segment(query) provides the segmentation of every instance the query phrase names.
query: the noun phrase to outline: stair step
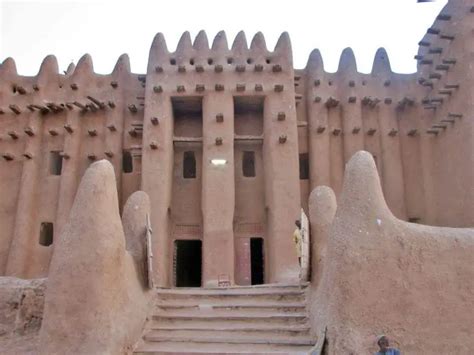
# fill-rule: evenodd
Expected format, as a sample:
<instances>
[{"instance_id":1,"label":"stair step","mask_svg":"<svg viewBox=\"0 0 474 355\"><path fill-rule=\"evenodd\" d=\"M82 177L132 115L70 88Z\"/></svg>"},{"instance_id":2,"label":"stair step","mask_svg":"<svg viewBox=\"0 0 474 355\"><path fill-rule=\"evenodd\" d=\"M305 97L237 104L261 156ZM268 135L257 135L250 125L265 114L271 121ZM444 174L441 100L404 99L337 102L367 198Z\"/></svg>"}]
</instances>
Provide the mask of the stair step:
<instances>
[{"instance_id":1,"label":"stair step","mask_svg":"<svg viewBox=\"0 0 474 355\"><path fill-rule=\"evenodd\" d=\"M293 331L282 328L275 328L272 330L263 330L257 327L246 329L229 329L225 330L221 329L178 329L180 330L172 329L150 329L144 337L145 340L150 341L150 336L155 337L174 337L179 336L188 339L200 339L208 337L224 339L235 339L235 338L251 340L260 339L275 339L279 337L282 337L294 339L300 339L303 337L308 337L308 330L304 331Z\"/></svg>"},{"instance_id":2,"label":"stair step","mask_svg":"<svg viewBox=\"0 0 474 355\"><path fill-rule=\"evenodd\" d=\"M246 322L245 323L229 322L220 322L217 324L210 322L202 322L196 321L191 323L189 322L177 322L173 324L164 324L161 322L151 321L147 329L154 330L171 330L175 331L196 330L221 331L237 331L252 332L250 331L258 332L262 331L287 332L306 332L310 330L310 326L305 324L285 325L277 325L267 322L260 325L250 324Z\"/></svg>"},{"instance_id":3,"label":"stair step","mask_svg":"<svg viewBox=\"0 0 474 355\"><path fill-rule=\"evenodd\" d=\"M228 355L235 354L267 354L272 353L297 355L298 354L308 354L312 347L307 345L286 345L264 344L223 344L209 343L199 342L201 343L192 342L188 343L176 342L164 342L154 343L142 342L136 349L134 353L136 355L180 354L224 354Z\"/></svg>"},{"instance_id":4,"label":"stair step","mask_svg":"<svg viewBox=\"0 0 474 355\"><path fill-rule=\"evenodd\" d=\"M261 327L266 325L281 326L302 326L307 324L308 320L307 318L274 318L272 319L264 318L244 317L239 319L217 318L219 319L207 318L195 318L191 317L183 318L172 318L156 317L158 318L153 318L151 322L156 322L161 324L164 326L172 326L185 328L196 327L211 327L218 321L220 326L231 328L232 327L241 327L245 326L256 327Z\"/></svg>"},{"instance_id":5,"label":"stair step","mask_svg":"<svg viewBox=\"0 0 474 355\"><path fill-rule=\"evenodd\" d=\"M283 307L282 309L272 308L231 308L213 308L204 307L200 308L180 308L164 309L158 308L154 310L153 315L161 315L169 317L192 315L199 317L204 315L208 317L217 316L215 317L228 316L230 317L242 314L246 316L256 316L258 317L266 315L297 315L305 314L305 307L301 308L287 309Z\"/></svg>"},{"instance_id":6,"label":"stair step","mask_svg":"<svg viewBox=\"0 0 474 355\"><path fill-rule=\"evenodd\" d=\"M185 311L179 310L173 310L171 311L158 311L153 313L152 316L155 319L163 318L186 319L202 319L217 320L222 319L226 320L241 319L266 319L271 320L275 318L285 318L306 319L309 315L305 312L263 312L258 310L252 311L245 311L236 312L225 310L218 310L206 311L206 312L190 310Z\"/></svg>"},{"instance_id":7,"label":"stair step","mask_svg":"<svg viewBox=\"0 0 474 355\"><path fill-rule=\"evenodd\" d=\"M275 334L265 337L255 334L221 335L217 333L213 334L207 331L202 331L201 334L183 334L174 332L174 334L164 334L159 331L151 331L144 336L144 340L147 342L165 342L169 341L174 342L182 342L187 343L191 342L202 343L213 343L236 344L265 344L288 345L314 345L315 341L310 336L304 335L287 336Z\"/></svg>"},{"instance_id":8,"label":"stair step","mask_svg":"<svg viewBox=\"0 0 474 355\"><path fill-rule=\"evenodd\" d=\"M256 300L251 300L235 302L229 302L226 300L216 300L208 301L191 299L182 301L168 300L160 301L156 303L156 306L162 309L179 309L202 308L207 308L218 309L227 308L251 309L253 308L266 309L279 308L277 309L290 308L294 309L299 308L303 309L307 306L302 302L287 302L289 301L272 302Z\"/></svg>"},{"instance_id":9,"label":"stair step","mask_svg":"<svg viewBox=\"0 0 474 355\"><path fill-rule=\"evenodd\" d=\"M187 297L202 296L236 296L234 295L242 296L265 295L304 295L307 289L297 286L290 286L286 288L247 288L243 287L231 288L163 288L156 289L158 296L170 295L177 296L183 295Z\"/></svg>"}]
</instances>

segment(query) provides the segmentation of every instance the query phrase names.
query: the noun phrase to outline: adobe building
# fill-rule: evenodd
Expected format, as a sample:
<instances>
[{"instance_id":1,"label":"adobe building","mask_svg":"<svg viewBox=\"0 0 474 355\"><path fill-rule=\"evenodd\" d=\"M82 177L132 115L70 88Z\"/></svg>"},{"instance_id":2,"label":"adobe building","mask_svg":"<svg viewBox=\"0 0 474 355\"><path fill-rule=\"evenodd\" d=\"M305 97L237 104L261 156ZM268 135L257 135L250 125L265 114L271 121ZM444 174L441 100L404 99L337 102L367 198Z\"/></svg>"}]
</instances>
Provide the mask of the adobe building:
<instances>
[{"instance_id":1,"label":"adobe building","mask_svg":"<svg viewBox=\"0 0 474 355\"><path fill-rule=\"evenodd\" d=\"M312 51L305 69L294 69L289 34L283 33L273 51L267 49L263 35L257 32L249 46L244 33L240 31L230 49L224 32L218 33L211 44L202 30L193 43L188 32L183 33L175 52L170 52L161 33L153 39L146 74L131 73L127 55L120 57L111 75L94 74L91 56L87 55L61 75L54 55L46 57L36 77L18 76L13 58L0 64L0 274L6 277L0 301L10 304L20 297L19 309L1 322L9 338L21 337L16 343L0 343L5 352L102 354L135 353L230 352L342 353L375 351L372 337L385 331L408 353L432 352L466 353L474 347L469 331L474 321L474 228L474 65L474 3L470 0L451 1L447 4L419 43L417 73L394 74L384 48L377 51L371 74L358 73L352 49L344 49L336 73L325 72L319 50ZM301 218L301 207L309 218L311 238L305 242L311 278L302 280L293 240L294 221ZM200 324L177 326L180 318ZM379 313L404 308L384 318ZM387 298L382 291L396 290ZM123 324L115 330L110 324Z\"/></svg>"}]
</instances>

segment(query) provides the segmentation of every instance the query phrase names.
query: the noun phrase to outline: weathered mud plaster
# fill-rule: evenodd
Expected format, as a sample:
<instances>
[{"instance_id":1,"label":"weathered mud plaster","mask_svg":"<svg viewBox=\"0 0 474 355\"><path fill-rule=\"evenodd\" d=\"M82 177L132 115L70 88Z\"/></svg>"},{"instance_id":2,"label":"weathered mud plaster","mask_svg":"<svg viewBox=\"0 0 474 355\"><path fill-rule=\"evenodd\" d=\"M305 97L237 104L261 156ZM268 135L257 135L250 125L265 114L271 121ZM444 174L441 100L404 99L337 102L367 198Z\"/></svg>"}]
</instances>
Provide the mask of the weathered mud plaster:
<instances>
[{"instance_id":1,"label":"weathered mud plaster","mask_svg":"<svg viewBox=\"0 0 474 355\"><path fill-rule=\"evenodd\" d=\"M146 286L143 278L145 227L146 216L149 212L149 200L145 193L137 192L130 197L124 209L123 226L119 214L116 184L112 165L106 161L101 161L91 165L82 179L67 223L58 241L53 254L46 292L44 316L39 342L39 354L117 354L131 348L141 331L149 308L151 293Z\"/></svg>"},{"instance_id":2,"label":"weathered mud plaster","mask_svg":"<svg viewBox=\"0 0 474 355\"><path fill-rule=\"evenodd\" d=\"M407 354L432 353L467 353L474 348L472 333L474 297L474 229L422 226L397 219L388 208L383 195L379 177L372 156L366 152L357 152L346 166L343 188L334 220L327 233L327 244L321 280L318 285L313 283L312 318L313 330L317 335L327 326L328 348L330 354L375 352L376 348L374 340L378 334L387 333ZM324 224L327 220L326 216L313 213L312 225Z\"/></svg>"}]
</instances>

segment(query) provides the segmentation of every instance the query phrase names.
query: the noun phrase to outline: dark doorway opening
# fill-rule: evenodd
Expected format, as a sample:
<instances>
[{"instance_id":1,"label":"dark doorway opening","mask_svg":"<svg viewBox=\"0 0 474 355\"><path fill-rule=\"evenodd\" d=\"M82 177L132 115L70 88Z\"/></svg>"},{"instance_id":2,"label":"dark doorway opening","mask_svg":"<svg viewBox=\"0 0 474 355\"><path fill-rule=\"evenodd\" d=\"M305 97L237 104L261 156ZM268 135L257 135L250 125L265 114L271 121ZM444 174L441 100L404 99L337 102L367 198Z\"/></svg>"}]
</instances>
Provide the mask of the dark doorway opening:
<instances>
[{"instance_id":1,"label":"dark doorway opening","mask_svg":"<svg viewBox=\"0 0 474 355\"><path fill-rule=\"evenodd\" d=\"M133 158L130 151L126 150L123 151L122 160L122 168L124 173L132 173L133 171Z\"/></svg>"},{"instance_id":2,"label":"dark doorway opening","mask_svg":"<svg viewBox=\"0 0 474 355\"><path fill-rule=\"evenodd\" d=\"M264 263L263 242L263 238L251 238L251 284L253 285L264 284Z\"/></svg>"},{"instance_id":3,"label":"dark doorway opening","mask_svg":"<svg viewBox=\"0 0 474 355\"><path fill-rule=\"evenodd\" d=\"M196 178L196 160L195 155L193 151L185 151L183 155L183 178L188 179L192 179Z\"/></svg>"},{"instance_id":4,"label":"dark doorway opening","mask_svg":"<svg viewBox=\"0 0 474 355\"><path fill-rule=\"evenodd\" d=\"M202 244L201 240L176 240L175 243L174 268L175 276L175 287L201 287L201 274L202 252Z\"/></svg>"}]
</instances>

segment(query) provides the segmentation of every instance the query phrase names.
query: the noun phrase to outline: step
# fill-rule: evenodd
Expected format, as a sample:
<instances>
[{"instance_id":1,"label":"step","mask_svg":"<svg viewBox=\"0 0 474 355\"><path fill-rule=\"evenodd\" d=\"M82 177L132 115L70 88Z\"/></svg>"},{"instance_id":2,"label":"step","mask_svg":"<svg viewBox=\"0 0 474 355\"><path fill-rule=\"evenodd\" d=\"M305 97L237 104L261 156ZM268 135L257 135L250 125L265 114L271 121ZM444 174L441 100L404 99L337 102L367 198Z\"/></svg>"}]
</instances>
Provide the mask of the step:
<instances>
[{"instance_id":1,"label":"step","mask_svg":"<svg viewBox=\"0 0 474 355\"><path fill-rule=\"evenodd\" d=\"M153 341L150 337L161 338L177 337L177 336L189 339L204 339L207 337L212 337L212 339L243 339L246 343L248 340L271 339L277 339L282 337L286 339L302 339L309 336L309 331L293 331L285 330L282 328L275 330L264 330L257 328L248 328L248 330L240 329L231 329L227 330L217 329L181 329L177 330L173 329L150 329L143 338L147 341Z\"/></svg>"},{"instance_id":2,"label":"step","mask_svg":"<svg viewBox=\"0 0 474 355\"><path fill-rule=\"evenodd\" d=\"M198 343L194 342L187 343L177 342L163 342L155 343L141 342L133 353L136 355L145 355L172 354L225 354L229 355L234 354L288 354L294 355L301 354L308 354L312 347L307 345L286 345L264 344L226 344L206 343L202 342Z\"/></svg>"},{"instance_id":3,"label":"step","mask_svg":"<svg viewBox=\"0 0 474 355\"><path fill-rule=\"evenodd\" d=\"M182 295L187 296L224 296L237 295L241 296L260 295L298 295L305 294L306 290L306 287L293 286L289 286L284 288L266 287L250 287L248 288L244 287L222 288L157 288L156 291L159 296L168 295L178 296Z\"/></svg>"},{"instance_id":4,"label":"step","mask_svg":"<svg viewBox=\"0 0 474 355\"><path fill-rule=\"evenodd\" d=\"M268 325L278 327L283 326L287 326L291 327L296 326L306 326L308 323L308 318L306 317L291 318L285 317L269 319L268 318L244 317L235 319L223 318L218 319L208 318L197 318L189 317L185 318L153 317L149 324L158 323L164 327L189 328L209 328L214 326L215 322L219 322L219 326L227 328L248 327L253 327L260 328Z\"/></svg>"},{"instance_id":5,"label":"step","mask_svg":"<svg viewBox=\"0 0 474 355\"><path fill-rule=\"evenodd\" d=\"M266 319L270 321L275 318L292 318L305 319L309 316L307 312L263 312L259 310L250 310L237 312L225 310L215 310L201 311L189 310L185 311L179 310L172 310L168 311L156 311L152 313L153 319L162 318L187 319L202 319L217 320L222 319L226 320L243 319Z\"/></svg>"},{"instance_id":6,"label":"step","mask_svg":"<svg viewBox=\"0 0 474 355\"><path fill-rule=\"evenodd\" d=\"M228 302L228 300L208 300L210 301L191 299L183 300L178 301L174 300L160 300L156 303L156 307L163 309L196 309L203 308L210 309L208 308L217 309L233 308L244 309L251 309L255 308L262 309L304 309L306 306L305 302L272 301L264 300L241 300L234 302Z\"/></svg>"},{"instance_id":7,"label":"step","mask_svg":"<svg viewBox=\"0 0 474 355\"><path fill-rule=\"evenodd\" d=\"M282 301L291 302L306 302L306 291L297 290L291 291L289 290L282 293L269 292L253 293L246 293L241 291L230 293L198 293L194 294L178 293L158 293L156 297L158 302L172 301L179 302L196 302L203 303L201 302L213 303L218 302L225 303L252 302L284 302Z\"/></svg>"},{"instance_id":8,"label":"step","mask_svg":"<svg viewBox=\"0 0 474 355\"><path fill-rule=\"evenodd\" d=\"M230 321L226 322L220 322L217 324L210 322L205 322L196 321L192 323L186 322L176 322L172 324L164 324L161 322L151 321L147 328L150 330L171 330L176 331L199 330L205 330L218 332L219 331L232 331L255 332L299 332L304 333L310 331L310 326L306 324L277 325L267 322L263 323L260 325L238 322L234 322Z\"/></svg>"},{"instance_id":9,"label":"step","mask_svg":"<svg viewBox=\"0 0 474 355\"><path fill-rule=\"evenodd\" d=\"M192 342L196 343L237 344L264 344L287 345L313 345L316 343L309 335L295 335L291 336L276 334L265 337L258 334L236 334L232 335L216 333L212 333L208 331L189 332L192 334L183 334L175 332L151 331L143 337L145 342L182 342L187 343Z\"/></svg>"},{"instance_id":10,"label":"step","mask_svg":"<svg viewBox=\"0 0 474 355\"><path fill-rule=\"evenodd\" d=\"M152 315L160 315L169 317L193 315L200 317L203 315L210 317L216 316L217 317L228 316L230 317L243 314L250 317L256 316L258 317L266 315L281 314L295 314L297 315L305 313L306 309L305 307L295 308L287 308L283 307L273 308L267 308L253 307L249 308L235 307L224 308L218 307L217 308L202 306L204 307L182 308L162 308L158 307L153 311Z\"/></svg>"}]
</instances>

